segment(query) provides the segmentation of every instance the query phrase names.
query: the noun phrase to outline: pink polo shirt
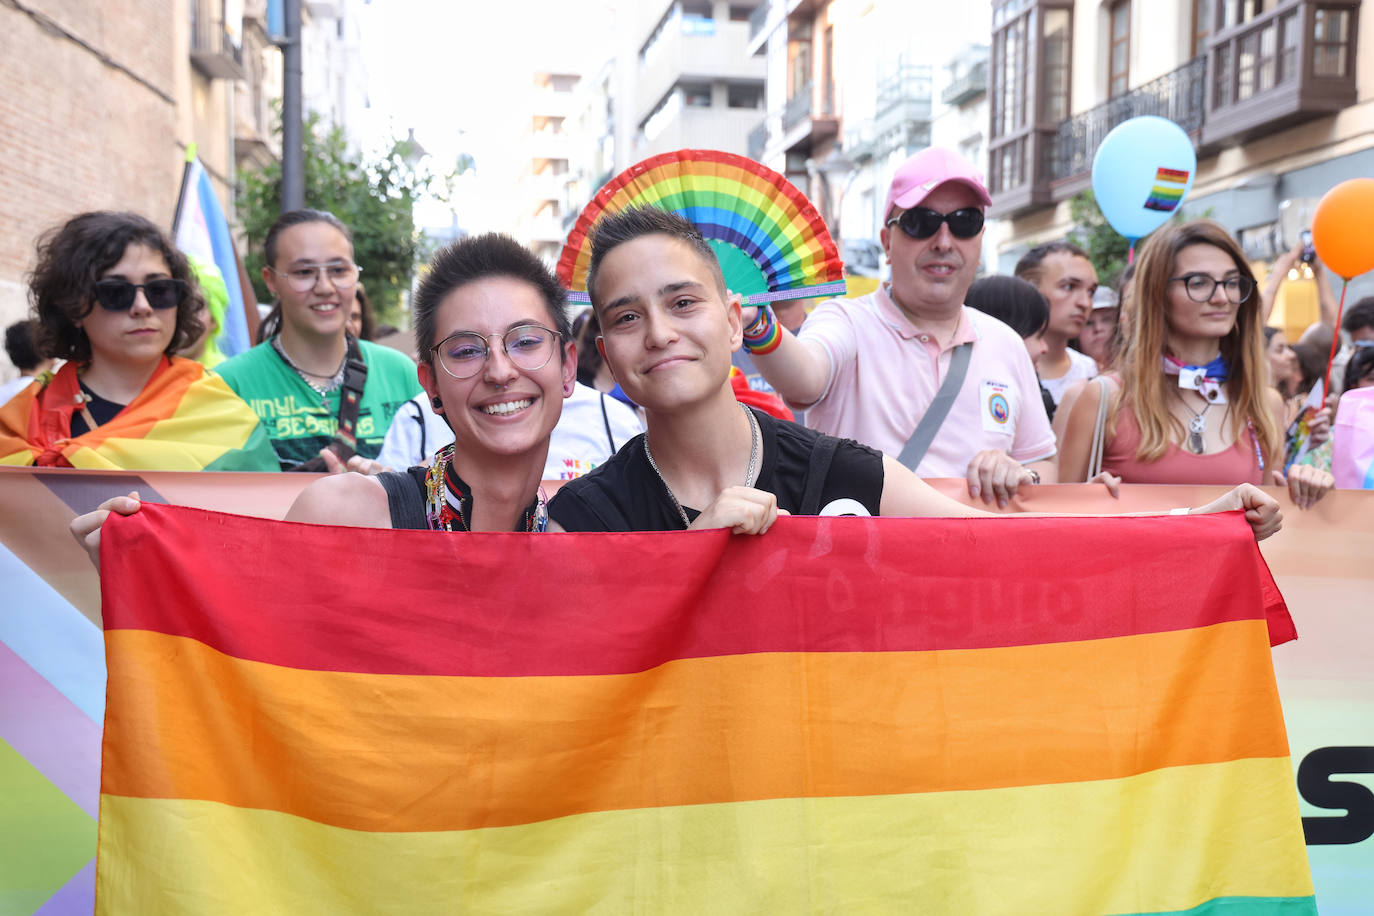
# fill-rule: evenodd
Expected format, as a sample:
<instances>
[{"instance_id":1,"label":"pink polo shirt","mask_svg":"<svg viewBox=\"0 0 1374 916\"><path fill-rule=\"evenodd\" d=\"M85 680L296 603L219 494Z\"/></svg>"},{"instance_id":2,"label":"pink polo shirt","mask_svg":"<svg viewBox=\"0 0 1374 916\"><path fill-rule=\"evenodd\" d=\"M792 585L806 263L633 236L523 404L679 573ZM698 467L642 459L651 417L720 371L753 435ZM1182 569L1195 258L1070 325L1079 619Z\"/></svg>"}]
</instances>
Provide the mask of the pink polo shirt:
<instances>
[{"instance_id":1,"label":"pink polo shirt","mask_svg":"<svg viewBox=\"0 0 1374 916\"><path fill-rule=\"evenodd\" d=\"M916 472L923 477L963 477L974 454L984 449L1000 449L1024 464L1048 458L1056 453L1056 442L1042 401L1035 371L1021 338L1009 327L984 313L965 307L953 340L942 349L933 337L918 330L892 301L885 284L868 296L824 302L811 313L800 331L800 339L819 342L830 359L830 377L825 391L813 405L790 405L806 410L806 424L831 435L856 439L897 458L944 380L954 346L974 340L968 372L949 413Z\"/></svg>"}]
</instances>

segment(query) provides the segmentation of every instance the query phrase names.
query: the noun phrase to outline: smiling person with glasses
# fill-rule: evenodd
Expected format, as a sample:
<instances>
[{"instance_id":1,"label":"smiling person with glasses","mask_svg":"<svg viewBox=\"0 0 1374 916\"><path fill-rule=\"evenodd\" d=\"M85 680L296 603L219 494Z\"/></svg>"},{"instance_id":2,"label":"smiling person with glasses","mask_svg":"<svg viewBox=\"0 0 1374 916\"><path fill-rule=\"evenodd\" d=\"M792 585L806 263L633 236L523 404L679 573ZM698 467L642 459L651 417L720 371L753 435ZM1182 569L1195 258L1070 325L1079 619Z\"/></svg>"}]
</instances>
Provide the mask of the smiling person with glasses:
<instances>
[{"instance_id":1,"label":"smiling person with glasses","mask_svg":"<svg viewBox=\"0 0 1374 916\"><path fill-rule=\"evenodd\" d=\"M346 461L354 468L378 457L388 426L398 409L420 392L414 364L401 352L354 338L346 329L361 271L354 258L351 234L330 212L305 209L282 214L265 237L263 280L278 302L264 322L269 336L262 344L221 364L216 370L261 418L284 470L343 470Z\"/></svg>"},{"instance_id":2,"label":"smiling person with glasses","mask_svg":"<svg viewBox=\"0 0 1374 916\"><path fill-rule=\"evenodd\" d=\"M1118 372L1087 386L1070 413L1063 441L1062 477L1073 482L1086 479L1097 440L1102 443L1101 468L1126 482L1186 484L1286 483L1296 506L1309 507L1335 484L1329 472L1296 465L1286 479L1281 472L1284 404L1280 395L1269 383L1256 280L1239 246L1219 223L1202 220L1158 230L1139 256L1134 281L1134 311ZM1099 405L1107 398L1105 417L1099 422Z\"/></svg>"},{"instance_id":3,"label":"smiling person with glasses","mask_svg":"<svg viewBox=\"0 0 1374 916\"><path fill-rule=\"evenodd\" d=\"M173 355L203 330L196 314L203 308L203 299L186 259L153 223L133 213L92 212L79 215L39 239L37 264L30 278L30 295L38 325L37 344L45 356L67 361L54 373L47 373L0 409L0 464L143 470L276 470L270 445L255 415L221 380L198 363Z\"/></svg>"},{"instance_id":4,"label":"smiling person with glasses","mask_svg":"<svg viewBox=\"0 0 1374 916\"><path fill-rule=\"evenodd\" d=\"M949 150L931 147L910 158L896 170L884 204L880 237L891 271L891 279L870 295L826 302L813 311L797 336L779 326L767 308L745 310L744 342L758 371L794 409L805 409L807 424L830 435L855 439L900 460L923 477L965 477L972 496L1004 504L1023 484L1055 481L1055 443L1033 366L1018 335L1000 322L963 305L980 260L984 212L991 199L975 166ZM942 420L932 406L948 405Z\"/></svg>"},{"instance_id":5,"label":"smiling person with glasses","mask_svg":"<svg viewBox=\"0 0 1374 916\"><path fill-rule=\"evenodd\" d=\"M547 498L541 487L551 436L574 385L577 363L563 288L535 255L509 237L492 234L461 239L436 254L412 301L420 381L433 407L453 432L454 442L438 451L431 465L371 475L347 474L325 477L305 488L286 516L289 520L340 525L460 531L544 531L548 523Z\"/></svg>"}]
</instances>

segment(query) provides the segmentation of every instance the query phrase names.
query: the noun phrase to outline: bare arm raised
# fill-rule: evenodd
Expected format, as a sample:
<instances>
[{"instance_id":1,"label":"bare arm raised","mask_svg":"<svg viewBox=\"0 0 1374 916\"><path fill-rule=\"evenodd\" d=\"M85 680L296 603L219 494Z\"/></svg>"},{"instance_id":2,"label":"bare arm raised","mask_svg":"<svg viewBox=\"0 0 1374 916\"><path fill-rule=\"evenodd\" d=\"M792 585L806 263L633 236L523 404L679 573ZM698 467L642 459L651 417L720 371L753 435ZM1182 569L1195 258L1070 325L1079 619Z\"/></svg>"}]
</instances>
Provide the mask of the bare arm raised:
<instances>
[{"instance_id":1,"label":"bare arm raised","mask_svg":"<svg viewBox=\"0 0 1374 916\"><path fill-rule=\"evenodd\" d=\"M749 352L753 363L765 380L789 403L803 406L813 404L826 392L833 371L829 355L819 342L801 339L784 327L770 314L764 316L765 308L755 307L741 310L747 336L759 331L761 324L772 321L778 335L777 347L768 352Z\"/></svg>"}]
</instances>

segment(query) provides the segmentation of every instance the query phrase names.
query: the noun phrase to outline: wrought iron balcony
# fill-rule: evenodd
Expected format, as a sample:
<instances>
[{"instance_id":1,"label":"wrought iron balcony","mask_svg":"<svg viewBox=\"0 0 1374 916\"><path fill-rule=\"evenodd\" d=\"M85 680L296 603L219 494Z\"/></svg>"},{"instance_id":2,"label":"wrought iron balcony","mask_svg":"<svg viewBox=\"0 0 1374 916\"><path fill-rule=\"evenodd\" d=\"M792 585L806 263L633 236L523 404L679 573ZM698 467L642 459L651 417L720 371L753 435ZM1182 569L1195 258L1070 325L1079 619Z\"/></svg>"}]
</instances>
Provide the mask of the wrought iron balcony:
<instances>
[{"instance_id":1,"label":"wrought iron balcony","mask_svg":"<svg viewBox=\"0 0 1374 916\"><path fill-rule=\"evenodd\" d=\"M942 102L947 105L961 105L976 98L987 90L987 63L985 59L975 64L965 73L945 88L941 96Z\"/></svg>"},{"instance_id":2,"label":"wrought iron balcony","mask_svg":"<svg viewBox=\"0 0 1374 916\"><path fill-rule=\"evenodd\" d=\"M877 88L875 114L878 120L897 107L906 107L917 115L911 120L929 120L932 91L932 68L927 65L900 64L895 72L880 80Z\"/></svg>"},{"instance_id":3,"label":"wrought iron balcony","mask_svg":"<svg viewBox=\"0 0 1374 916\"><path fill-rule=\"evenodd\" d=\"M194 66L210 78L241 80L247 77L243 62L241 45L236 42L225 21L226 0L193 0L191 7L190 57ZM239 27L240 42L242 32L240 20Z\"/></svg>"},{"instance_id":4,"label":"wrought iron balcony","mask_svg":"<svg viewBox=\"0 0 1374 916\"><path fill-rule=\"evenodd\" d=\"M1110 129L1131 118L1144 115L1156 115L1172 121L1190 133L1197 132L1203 123L1204 112L1205 58L1200 56L1190 61L1182 67L1081 114L1060 122L1057 131L1045 148L1046 164L1042 175L1051 182L1086 175L1090 170L1096 150Z\"/></svg>"}]
</instances>

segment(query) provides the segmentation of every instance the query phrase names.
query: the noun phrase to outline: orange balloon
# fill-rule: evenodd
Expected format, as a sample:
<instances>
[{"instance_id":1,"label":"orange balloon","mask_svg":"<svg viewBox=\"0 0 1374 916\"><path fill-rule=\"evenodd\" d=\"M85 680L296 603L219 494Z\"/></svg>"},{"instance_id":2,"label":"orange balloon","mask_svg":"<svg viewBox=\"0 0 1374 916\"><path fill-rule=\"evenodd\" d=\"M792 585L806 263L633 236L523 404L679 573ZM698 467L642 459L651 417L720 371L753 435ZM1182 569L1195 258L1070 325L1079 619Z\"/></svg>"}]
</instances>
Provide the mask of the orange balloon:
<instances>
[{"instance_id":1,"label":"orange balloon","mask_svg":"<svg viewBox=\"0 0 1374 916\"><path fill-rule=\"evenodd\" d=\"M1356 178L1339 183L1321 198L1314 213L1311 230L1313 245L1319 258L1325 266L1346 280L1374 269L1374 178Z\"/></svg>"}]
</instances>

